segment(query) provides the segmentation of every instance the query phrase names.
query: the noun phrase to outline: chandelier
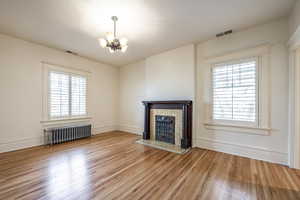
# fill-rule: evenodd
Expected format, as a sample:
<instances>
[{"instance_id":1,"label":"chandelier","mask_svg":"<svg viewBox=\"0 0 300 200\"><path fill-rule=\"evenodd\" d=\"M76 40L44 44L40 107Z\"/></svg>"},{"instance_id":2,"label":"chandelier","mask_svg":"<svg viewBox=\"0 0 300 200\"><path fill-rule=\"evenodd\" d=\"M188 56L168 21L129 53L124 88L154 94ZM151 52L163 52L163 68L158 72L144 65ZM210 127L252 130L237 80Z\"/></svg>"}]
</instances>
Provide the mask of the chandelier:
<instances>
[{"instance_id":1,"label":"chandelier","mask_svg":"<svg viewBox=\"0 0 300 200\"><path fill-rule=\"evenodd\" d=\"M116 21L119 19L115 16L112 16L111 19L113 20L114 24L114 32L112 33L107 33L106 38L100 38L99 40L100 46L104 48L108 48L110 52L111 53L118 52L116 51L126 52L126 51L128 47L128 40L125 38L118 39L116 36Z\"/></svg>"}]
</instances>

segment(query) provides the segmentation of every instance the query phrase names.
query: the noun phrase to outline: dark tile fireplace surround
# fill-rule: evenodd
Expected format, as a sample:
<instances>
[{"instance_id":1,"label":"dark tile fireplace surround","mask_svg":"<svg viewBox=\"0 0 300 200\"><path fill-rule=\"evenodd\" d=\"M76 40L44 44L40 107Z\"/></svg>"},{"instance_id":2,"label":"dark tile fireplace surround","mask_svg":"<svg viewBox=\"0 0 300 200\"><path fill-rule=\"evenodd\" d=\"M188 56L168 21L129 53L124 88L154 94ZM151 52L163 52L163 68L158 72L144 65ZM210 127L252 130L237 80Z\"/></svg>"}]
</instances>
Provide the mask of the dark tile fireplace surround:
<instances>
[{"instance_id":1,"label":"dark tile fireplace surround","mask_svg":"<svg viewBox=\"0 0 300 200\"><path fill-rule=\"evenodd\" d=\"M182 130L181 149L189 149L192 145L192 101L143 101L145 108L145 119L143 137L144 140L150 140L150 109L171 109L182 110L183 115L182 116ZM156 140L172 144L175 144L175 117L170 116L166 116L156 115L155 118L156 124L155 128Z\"/></svg>"}]
</instances>

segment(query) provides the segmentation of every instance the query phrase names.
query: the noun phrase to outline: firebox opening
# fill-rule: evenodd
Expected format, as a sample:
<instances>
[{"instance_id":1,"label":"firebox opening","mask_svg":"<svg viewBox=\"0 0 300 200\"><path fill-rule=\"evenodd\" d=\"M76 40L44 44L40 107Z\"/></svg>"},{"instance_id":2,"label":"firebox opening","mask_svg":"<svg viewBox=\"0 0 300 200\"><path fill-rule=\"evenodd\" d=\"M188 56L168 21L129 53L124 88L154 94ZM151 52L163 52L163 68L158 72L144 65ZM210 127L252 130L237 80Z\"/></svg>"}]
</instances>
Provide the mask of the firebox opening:
<instances>
[{"instance_id":1,"label":"firebox opening","mask_svg":"<svg viewBox=\"0 0 300 200\"><path fill-rule=\"evenodd\" d=\"M175 144L175 117L173 116L168 116L156 115L155 118L155 132L156 140L172 144Z\"/></svg>"}]
</instances>

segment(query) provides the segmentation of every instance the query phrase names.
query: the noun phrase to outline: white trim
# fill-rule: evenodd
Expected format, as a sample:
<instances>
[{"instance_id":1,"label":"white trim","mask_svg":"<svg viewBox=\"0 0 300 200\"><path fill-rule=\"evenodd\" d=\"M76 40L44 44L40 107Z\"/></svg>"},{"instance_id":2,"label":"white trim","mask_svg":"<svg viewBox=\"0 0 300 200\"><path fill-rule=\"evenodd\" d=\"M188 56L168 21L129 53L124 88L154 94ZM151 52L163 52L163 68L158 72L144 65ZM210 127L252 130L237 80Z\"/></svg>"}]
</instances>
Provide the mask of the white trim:
<instances>
[{"instance_id":1,"label":"white trim","mask_svg":"<svg viewBox=\"0 0 300 200\"><path fill-rule=\"evenodd\" d=\"M42 120L41 123L54 123L58 122L58 123L62 122L61 123L73 121L80 121L92 119L92 117L85 116L87 117L74 117L68 118L54 119L46 120Z\"/></svg>"},{"instance_id":2,"label":"white trim","mask_svg":"<svg viewBox=\"0 0 300 200\"><path fill-rule=\"evenodd\" d=\"M102 125L104 126L99 126L92 128L92 135L95 135L108 132L116 131L118 130L118 126L116 125Z\"/></svg>"},{"instance_id":3,"label":"white trim","mask_svg":"<svg viewBox=\"0 0 300 200\"><path fill-rule=\"evenodd\" d=\"M43 90L43 95L42 100L43 104L42 113L42 121L61 120L65 120L69 119L71 120L75 118L84 118L89 116L89 104L90 88L90 84L91 74L90 72L70 67L65 67L65 66L49 64L49 63L42 61L42 66L43 70L42 70ZM49 112L49 101L48 103L49 97L49 72L51 71L55 71L68 74L69 75L84 76L86 79L86 114L81 116L71 116L67 118L56 118L50 119Z\"/></svg>"},{"instance_id":4,"label":"white trim","mask_svg":"<svg viewBox=\"0 0 300 200\"><path fill-rule=\"evenodd\" d=\"M79 69L74 67L66 66L59 64L57 64L45 61L40 62L45 65L51 66L54 67L59 67L59 69L65 69L67 72L74 71L74 73L76 73L80 72L80 74L85 73L92 73L92 72L85 70Z\"/></svg>"},{"instance_id":5,"label":"white trim","mask_svg":"<svg viewBox=\"0 0 300 200\"><path fill-rule=\"evenodd\" d=\"M294 145L294 150L295 148L294 155L294 167L298 169L300 169L300 123L299 125L300 119L300 49L299 47L296 51L295 68L295 122L294 120L295 124Z\"/></svg>"},{"instance_id":6,"label":"white trim","mask_svg":"<svg viewBox=\"0 0 300 200\"><path fill-rule=\"evenodd\" d=\"M294 111L295 105L295 54L296 56L295 51L291 50L290 49L289 56L289 108L288 127L288 131L289 133L288 138L289 158L289 166L291 167L295 167L294 162L294 150L295 152L294 145L295 142L294 141L295 121L295 109Z\"/></svg>"},{"instance_id":7,"label":"white trim","mask_svg":"<svg viewBox=\"0 0 300 200\"><path fill-rule=\"evenodd\" d=\"M291 51L295 50L300 47L300 25L291 37L288 42L288 47L289 45L290 51Z\"/></svg>"},{"instance_id":8,"label":"white trim","mask_svg":"<svg viewBox=\"0 0 300 200\"><path fill-rule=\"evenodd\" d=\"M270 89L270 60L271 44L264 44L256 47L250 48L228 53L224 55L218 56L212 56L208 57L203 61L206 65L207 69L211 69L212 65L216 63L227 62L229 61L245 59L253 57L257 57L257 74L258 88L257 113L258 117L257 128L266 129L271 129L271 119L270 108L271 104L270 95L271 90ZM210 124L218 124L218 122L214 122L212 116L212 85L211 74L208 74L207 81L209 84L207 91L203 92L208 94L208 102L205 109L205 119L204 121ZM256 131L252 129L254 131L246 131L250 133L262 135L268 135L270 134L262 133L260 129ZM234 126L244 125L242 124L231 124ZM207 72L211 73L211 70L207 70ZM254 126L252 124L249 128Z\"/></svg>"},{"instance_id":9,"label":"white trim","mask_svg":"<svg viewBox=\"0 0 300 200\"><path fill-rule=\"evenodd\" d=\"M239 60L245 58L254 57L258 57L264 55L270 54L271 45L269 44L264 44L254 47L240 50L228 53L221 55L212 56L208 57L205 58L205 62L212 64L215 63L225 62L233 60Z\"/></svg>"},{"instance_id":10,"label":"white trim","mask_svg":"<svg viewBox=\"0 0 300 200\"><path fill-rule=\"evenodd\" d=\"M204 123L205 128L209 130L221 130L233 132L238 133L252 134L263 135L267 136L271 134L270 133L272 129L268 128L253 127L236 125L226 124L207 123L206 123Z\"/></svg>"},{"instance_id":11,"label":"white trim","mask_svg":"<svg viewBox=\"0 0 300 200\"><path fill-rule=\"evenodd\" d=\"M31 147L43 145L45 144L44 139L43 130L41 130L41 132L40 137L25 138L17 140L12 141L8 141L0 143L0 153L24 149ZM114 131L118 130L118 125L104 125L102 126L93 127L92 130L92 135L100 134L102 133ZM77 124L79 123L74 123ZM53 125L55 124L50 124Z\"/></svg>"},{"instance_id":12,"label":"white trim","mask_svg":"<svg viewBox=\"0 0 300 200\"><path fill-rule=\"evenodd\" d=\"M216 63L212 63L210 67L210 80L211 78L210 85L211 83L210 90L210 99L212 106L211 112L210 115L210 121L216 123L221 123L221 124L225 123L229 123L233 125L241 126L258 127L259 127L259 77L259 71L260 65L259 58L258 56L252 57L254 56L250 57L238 59L222 62ZM214 98L213 83L214 85L213 74L213 69L220 66L221 65L228 65L239 64L244 62L248 62L250 61L254 61L255 63L255 74L256 72L255 79L256 84L255 89L256 89L255 93L256 99L255 98L256 103L255 108L256 106L255 115L255 120L254 122L250 122L233 120L225 120L213 119L214 101L213 96Z\"/></svg>"},{"instance_id":13,"label":"white trim","mask_svg":"<svg viewBox=\"0 0 300 200\"><path fill-rule=\"evenodd\" d=\"M128 125L122 124L124 125L119 125L118 128L119 131L127 132L132 133L139 135L142 135L143 133L143 129L144 128L133 125Z\"/></svg>"},{"instance_id":14,"label":"white trim","mask_svg":"<svg viewBox=\"0 0 300 200\"><path fill-rule=\"evenodd\" d=\"M290 82L290 86L291 92L290 97L290 101L292 104L290 108L290 115L289 122L290 120L289 135L289 154L290 152L289 159L290 167L300 169L300 127L299 123L300 119L300 48L290 51L291 58L290 59L290 71L292 71Z\"/></svg>"},{"instance_id":15,"label":"white trim","mask_svg":"<svg viewBox=\"0 0 300 200\"><path fill-rule=\"evenodd\" d=\"M300 117L300 85L299 87L300 81L300 26L299 26L289 40L287 44L289 47L289 141L289 167L300 169L300 127L299 123Z\"/></svg>"},{"instance_id":16,"label":"white trim","mask_svg":"<svg viewBox=\"0 0 300 200\"><path fill-rule=\"evenodd\" d=\"M18 150L31 147L42 145L44 144L44 135L43 137L41 133L41 135L40 137L26 138L13 141L6 142L4 143L0 143L0 153L12 151Z\"/></svg>"},{"instance_id":17,"label":"white trim","mask_svg":"<svg viewBox=\"0 0 300 200\"><path fill-rule=\"evenodd\" d=\"M197 138L197 147L226 153L239 156L255 159L260 160L286 165L288 164L288 154L286 153L254 146L250 146L220 141L203 138Z\"/></svg>"}]
</instances>

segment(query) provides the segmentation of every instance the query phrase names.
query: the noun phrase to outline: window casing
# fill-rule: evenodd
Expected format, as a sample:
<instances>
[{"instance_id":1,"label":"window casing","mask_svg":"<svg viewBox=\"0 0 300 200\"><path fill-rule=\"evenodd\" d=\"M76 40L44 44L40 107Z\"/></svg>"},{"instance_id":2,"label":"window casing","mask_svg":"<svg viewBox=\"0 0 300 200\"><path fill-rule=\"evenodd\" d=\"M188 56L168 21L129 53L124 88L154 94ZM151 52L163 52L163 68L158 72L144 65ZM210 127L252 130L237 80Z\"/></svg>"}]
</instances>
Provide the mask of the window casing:
<instances>
[{"instance_id":1,"label":"window casing","mask_svg":"<svg viewBox=\"0 0 300 200\"><path fill-rule=\"evenodd\" d=\"M55 70L48 70L48 93L47 97L48 105L48 119L52 120L55 119L66 119L87 116L87 77L85 76L63 71Z\"/></svg>"},{"instance_id":2,"label":"window casing","mask_svg":"<svg viewBox=\"0 0 300 200\"><path fill-rule=\"evenodd\" d=\"M259 127L259 91L258 66L259 64L257 56L245 59L240 59L233 61L213 64L211 70L211 78L212 82L211 87L211 94L212 110L211 116L214 123L248 126L255 127Z\"/></svg>"}]
</instances>

